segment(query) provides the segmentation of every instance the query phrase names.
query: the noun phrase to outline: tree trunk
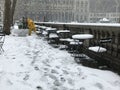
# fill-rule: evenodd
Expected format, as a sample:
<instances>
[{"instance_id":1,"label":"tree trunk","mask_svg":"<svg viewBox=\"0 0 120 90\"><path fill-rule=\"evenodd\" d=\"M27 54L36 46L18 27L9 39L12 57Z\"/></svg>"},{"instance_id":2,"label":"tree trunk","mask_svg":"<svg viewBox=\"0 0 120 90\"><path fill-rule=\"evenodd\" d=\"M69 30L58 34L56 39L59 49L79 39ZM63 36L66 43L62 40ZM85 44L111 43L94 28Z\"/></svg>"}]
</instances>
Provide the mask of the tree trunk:
<instances>
[{"instance_id":1,"label":"tree trunk","mask_svg":"<svg viewBox=\"0 0 120 90\"><path fill-rule=\"evenodd\" d=\"M5 7L4 12L4 25L3 30L5 33L5 34L9 35L10 33L10 28L13 23L13 18L16 4L17 0L11 0L13 1L9 0L5 0L4 9Z\"/></svg>"},{"instance_id":2,"label":"tree trunk","mask_svg":"<svg viewBox=\"0 0 120 90\"><path fill-rule=\"evenodd\" d=\"M11 9L11 23L13 26L13 20L15 9L17 1L18 0L13 0L12 6Z\"/></svg>"},{"instance_id":3,"label":"tree trunk","mask_svg":"<svg viewBox=\"0 0 120 90\"><path fill-rule=\"evenodd\" d=\"M4 25L3 30L5 34L9 35L10 33L10 25L11 27L10 23L10 19L11 13L10 15L11 11L11 0L5 0L4 9L5 7L4 12Z\"/></svg>"}]
</instances>

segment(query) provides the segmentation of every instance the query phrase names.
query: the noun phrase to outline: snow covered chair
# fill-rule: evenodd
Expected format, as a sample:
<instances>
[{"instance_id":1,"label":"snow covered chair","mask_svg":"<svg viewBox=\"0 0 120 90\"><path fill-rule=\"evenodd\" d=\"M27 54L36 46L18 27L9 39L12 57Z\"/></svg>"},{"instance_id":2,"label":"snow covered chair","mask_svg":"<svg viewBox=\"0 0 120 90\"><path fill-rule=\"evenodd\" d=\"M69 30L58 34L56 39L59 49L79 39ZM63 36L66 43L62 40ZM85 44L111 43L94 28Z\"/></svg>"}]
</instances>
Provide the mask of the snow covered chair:
<instances>
[{"instance_id":1,"label":"snow covered chair","mask_svg":"<svg viewBox=\"0 0 120 90\"><path fill-rule=\"evenodd\" d=\"M59 38L56 32L58 30L55 28L48 27L46 30L47 33L46 38L47 39L49 44L50 44L54 47L58 47L58 44Z\"/></svg>"},{"instance_id":2,"label":"snow covered chair","mask_svg":"<svg viewBox=\"0 0 120 90\"><path fill-rule=\"evenodd\" d=\"M47 27L45 31L47 32L46 37L49 42L50 33L51 34L52 33L56 34L57 29L55 28Z\"/></svg>"},{"instance_id":3,"label":"snow covered chair","mask_svg":"<svg viewBox=\"0 0 120 90\"><path fill-rule=\"evenodd\" d=\"M4 52L3 46L5 39L5 33L1 32L0 32L0 53L3 52Z\"/></svg>"},{"instance_id":4,"label":"snow covered chair","mask_svg":"<svg viewBox=\"0 0 120 90\"><path fill-rule=\"evenodd\" d=\"M63 49L67 50L68 49L69 41L70 39L71 41L70 30L58 30L57 33L59 37L60 50L65 50Z\"/></svg>"},{"instance_id":5,"label":"snow covered chair","mask_svg":"<svg viewBox=\"0 0 120 90\"><path fill-rule=\"evenodd\" d=\"M56 33L50 33L49 36L49 43L52 44L58 44L59 37L58 36Z\"/></svg>"}]
</instances>

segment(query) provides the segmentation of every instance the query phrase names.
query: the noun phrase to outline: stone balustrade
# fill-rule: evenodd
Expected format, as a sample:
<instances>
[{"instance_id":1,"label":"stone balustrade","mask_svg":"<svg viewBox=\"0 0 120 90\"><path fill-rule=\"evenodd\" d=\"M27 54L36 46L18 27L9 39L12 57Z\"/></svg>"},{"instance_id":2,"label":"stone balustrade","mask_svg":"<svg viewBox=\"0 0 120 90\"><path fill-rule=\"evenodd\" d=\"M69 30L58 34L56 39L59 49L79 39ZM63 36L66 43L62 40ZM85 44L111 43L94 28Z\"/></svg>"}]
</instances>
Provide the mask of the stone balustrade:
<instances>
[{"instance_id":1,"label":"stone balustrade","mask_svg":"<svg viewBox=\"0 0 120 90\"><path fill-rule=\"evenodd\" d=\"M105 52L103 57L101 58L104 58L100 61L105 60L106 60L107 64L112 68L115 70L119 71L120 73L120 24L116 24L104 23L62 23L46 22L36 22L36 24L41 25L45 25L45 26L57 28L59 30L63 29L66 30L70 30L72 35L74 34L83 33L89 33L94 35L94 38L90 40L89 41L88 46L92 46L96 45L94 46L98 45L98 41L101 39L106 38L112 38L112 42L108 43L102 44L102 48L103 47L107 49L107 52Z\"/></svg>"}]
</instances>

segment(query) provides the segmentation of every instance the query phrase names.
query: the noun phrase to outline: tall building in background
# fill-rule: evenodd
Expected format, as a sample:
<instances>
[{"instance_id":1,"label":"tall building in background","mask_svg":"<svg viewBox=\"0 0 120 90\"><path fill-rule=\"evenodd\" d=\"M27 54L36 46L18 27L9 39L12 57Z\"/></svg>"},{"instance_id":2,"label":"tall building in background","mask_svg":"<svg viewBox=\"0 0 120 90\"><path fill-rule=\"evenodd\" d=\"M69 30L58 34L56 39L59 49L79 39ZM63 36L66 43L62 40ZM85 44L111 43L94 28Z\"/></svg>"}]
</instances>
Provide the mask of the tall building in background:
<instances>
[{"instance_id":1,"label":"tall building in background","mask_svg":"<svg viewBox=\"0 0 120 90\"><path fill-rule=\"evenodd\" d=\"M112 22L119 22L120 20L120 4L119 6L120 0L18 0L16 10L15 16L15 20L23 17L27 17L31 18L36 21L40 21L55 22L99 22L99 20L105 18L111 21Z\"/></svg>"},{"instance_id":2,"label":"tall building in background","mask_svg":"<svg viewBox=\"0 0 120 90\"><path fill-rule=\"evenodd\" d=\"M16 10L15 19L18 19L24 17L22 16L27 17L29 17L35 20L41 21L58 22L88 22L89 18L88 19L89 15L88 16L89 12L89 0L23 0L25 1L21 0L18 0Z\"/></svg>"},{"instance_id":3,"label":"tall building in background","mask_svg":"<svg viewBox=\"0 0 120 90\"><path fill-rule=\"evenodd\" d=\"M0 0L0 23L3 23L3 21L4 15L3 17L4 11L4 3L5 1L4 0Z\"/></svg>"},{"instance_id":4,"label":"tall building in background","mask_svg":"<svg viewBox=\"0 0 120 90\"><path fill-rule=\"evenodd\" d=\"M120 5L120 0L90 0L90 13L89 14L90 22L98 22L102 19L105 18L109 20L111 22L115 23L119 22L120 18L120 7L119 9Z\"/></svg>"}]
</instances>

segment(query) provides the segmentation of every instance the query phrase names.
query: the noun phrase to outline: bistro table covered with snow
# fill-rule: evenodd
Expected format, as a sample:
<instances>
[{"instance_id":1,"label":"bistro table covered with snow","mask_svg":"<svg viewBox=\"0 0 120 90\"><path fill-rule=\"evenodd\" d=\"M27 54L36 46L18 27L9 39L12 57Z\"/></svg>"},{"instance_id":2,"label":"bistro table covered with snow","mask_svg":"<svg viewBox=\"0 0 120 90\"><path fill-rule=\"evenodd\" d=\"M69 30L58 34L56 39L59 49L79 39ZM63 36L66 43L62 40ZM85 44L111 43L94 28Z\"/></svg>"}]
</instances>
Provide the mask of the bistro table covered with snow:
<instances>
[{"instance_id":1,"label":"bistro table covered with snow","mask_svg":"<svg viewBox=\"0 0 120 90\"><path fill-rule=\"evenodd\" d=\"M84 43L83 44L84 40L90 39L93 38L93 35L89 34L75 34L77 35L73 35L72 37L74 40L75 41L79 42L77 41L82 42L83 45Z\"/></svg>"},{"instance_id":2,"label":"bistro table covered with snow","mask_svg":"<svg viewBox=\"0 0 120 90\"><path fill-rule=\"evenodd\" d=\"M85 60L86 56L84 54L83 49L84 51L83 47L84 49L84 45L83 45L85 40L93 38L93 35L89 34L75 34L77 35L73 35L72 37L75 41L79 42L83 42L81 43L77 43L78 45L77 44L74 51L76 52L72 55L75 57L75 61L76 60L78 60L76 58L81 58L83 59L84 58ZM77 62L78 62L79 61L77 61Z\"/></svg>"},{"instance_id":3,"label":"bistro table covered with snow","mask_svg":"<svg viewBox=\"0 0 120 90\"><path fill-rule=\"evenodd\" d=\"M57 33L70 33L70 30L58 30Z\"/></svg>"},{"instance_id":4,"label":"bistro table covered with snow","mask_svg":"<svg viewBox=\"0 0 120 90\"><path fill-rule=\"evenodd\" d=\"M93 35L89 34L75 34L77 35L73 35L72 38L75 39L82 40L89 39L93 38Z\"/></svg>"}]
</instances>

